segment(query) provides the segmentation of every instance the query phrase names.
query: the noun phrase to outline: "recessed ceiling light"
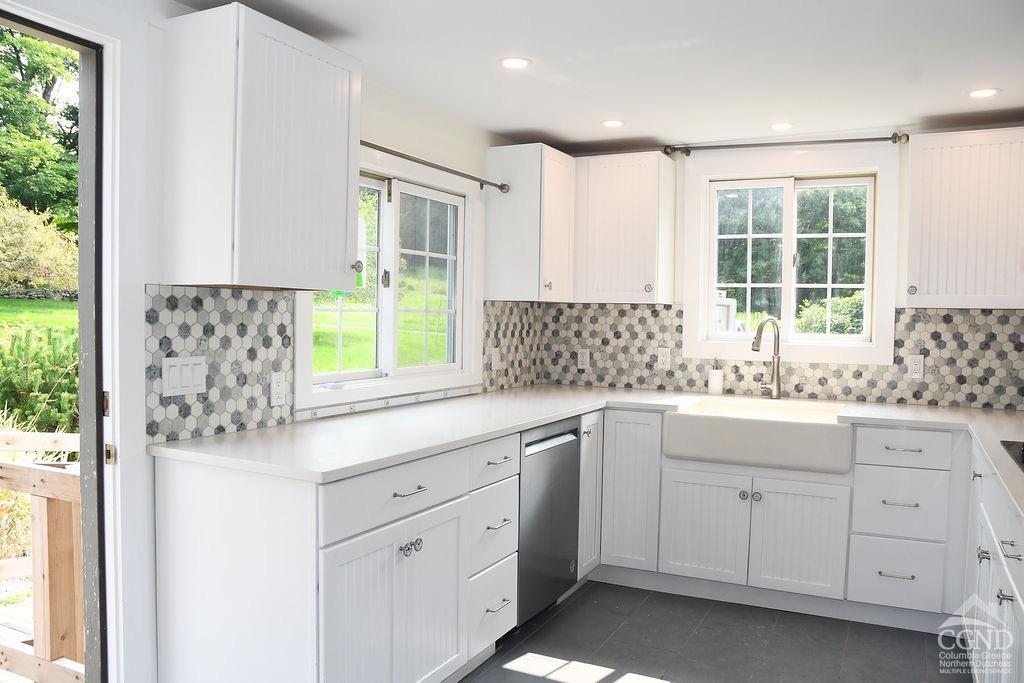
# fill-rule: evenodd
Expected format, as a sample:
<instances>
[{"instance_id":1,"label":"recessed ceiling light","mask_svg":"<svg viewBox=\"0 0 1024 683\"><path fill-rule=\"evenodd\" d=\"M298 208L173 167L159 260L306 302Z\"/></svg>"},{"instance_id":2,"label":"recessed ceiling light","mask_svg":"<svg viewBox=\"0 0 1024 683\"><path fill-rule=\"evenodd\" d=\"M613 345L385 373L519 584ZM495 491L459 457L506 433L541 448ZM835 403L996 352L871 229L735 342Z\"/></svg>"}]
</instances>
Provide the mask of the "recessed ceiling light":
<instances>
[{"instance_id":1,"label":"recessed ceiling light","mask_svg":"<svg viewBox=\"0 0 1024 683\"><path fill-rule=\"evenodd\" d=\"M776 131L785 131L791 129L793 125L792 123L784 122L780 122L771 124L771 128Z\"/></svg>"},{"instance_id":2,"label":"recessed ceiling light","mask_svg":"<svg viewBox=\"0 0 1024 683\"><path fill-rule=\"evenodd\" d=\"M998 88L984 88L974 90L969 93L969 97L978 99L991 97L1002 91Z\"/></svg>"},{"instance_id":3,"label":"recessed ceiling light","mask_svg":"<svg viewBox=\"0 0 1024 683\"><path fill-rule=\"evenodd\" d=\"M499 64L504 68L510 70L521 70L526 68L531 64L531 60L523 57L506 57L499 60Z\"/></svg>"},{"instance_id":4,"label":"recessed ceiling light","mask_svg":"<svg viewBox=\"0 0 1024 683\"><path fill-rule=\"evenodd\" d=\"M601 122L604 127L611 128L618 128L623 126L624 122L621 120L609 119L611 120L605 120Z\"/></svg>"}]
</instances>

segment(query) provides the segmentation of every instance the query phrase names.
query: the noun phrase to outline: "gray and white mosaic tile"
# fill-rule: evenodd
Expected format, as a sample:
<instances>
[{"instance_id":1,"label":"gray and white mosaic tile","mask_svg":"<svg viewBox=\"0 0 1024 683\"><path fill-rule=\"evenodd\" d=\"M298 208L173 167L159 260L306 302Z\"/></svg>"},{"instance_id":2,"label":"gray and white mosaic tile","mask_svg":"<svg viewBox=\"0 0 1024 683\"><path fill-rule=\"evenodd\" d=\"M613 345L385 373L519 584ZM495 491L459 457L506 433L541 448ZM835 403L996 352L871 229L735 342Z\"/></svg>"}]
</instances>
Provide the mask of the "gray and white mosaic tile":
<instances>
[{"instance_id":1,"label":"gray and white mosaic tile","mask_svg":"<svg viewBox=\"0 0 1024 683\"><path fill-rule=\"evenodd\" d=\"M486 302L485 315L489 348L485 350L485 390L543 383L645 388L705 392L709 361L687 357L682 346L683 309L668 305L538 304ZM900 309L896 311L894 361L891 365L861 365L783 362L783 396L875 402L1006 408L1024 407L1024 312L1016 310L958 309ZM770 375L770 362L722 360L726 394L762 395L761 383ZM905 355L925 355L925 377L921 380L908 380ZM673 348L673 367L669 370L656 370L657 348ZM590 368L580 371L576 366L576 349L582 346L591 350ZM530 350L539 344L540 352L530 356Z\"/></svg>"},{"instance_id":2,"label":"gray and white mosaic tile","mask_svg":"<svg viewBox=\"0 0 1024 683\"><path fill-rule=\"evenodd\" d=\"M236 289L147 285L145 295L147 436L156 443L251 429L290 422L292 414L294 293L290 292ZM161 365L164 357L204 355L209 367L204 393L162 397ZM270 372L286 372L287 400L284 406L270 407Z\"/></svg>"}]
</instances>

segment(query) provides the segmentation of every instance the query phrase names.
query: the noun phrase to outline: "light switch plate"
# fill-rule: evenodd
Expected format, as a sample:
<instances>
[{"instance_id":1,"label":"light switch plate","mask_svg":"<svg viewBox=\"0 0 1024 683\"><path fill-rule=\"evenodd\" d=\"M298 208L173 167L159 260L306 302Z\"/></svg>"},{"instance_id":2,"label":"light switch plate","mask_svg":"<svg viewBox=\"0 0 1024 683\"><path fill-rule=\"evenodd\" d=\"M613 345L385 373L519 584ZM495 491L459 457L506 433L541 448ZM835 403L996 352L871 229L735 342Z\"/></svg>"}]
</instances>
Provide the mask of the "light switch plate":
<instances>
[{"instance_id":1,"label":"light switch plate","mask_svg":"<svg viewBox=\"0 0 1024 683\"><path fill-rule=\"evenodd\" d=\"M667 370L671 369L671 348L665 347L658 347L657 352L656 369L661 370Z\"/></svg>"},{"instance_id":2,"label":"light switch plate","mask_svg":"<svg viewBox=\"0 0 1024 683\"><path fill-rule=\"evenodd\" d=\"M577 369L585 370L590 368L590 350L586 348L577 348Z\"/></svg>"},{"instance_id":3,"label":"light switch plate","mask_svg":"<svg viewBox=\"0 0 1024 683\"><path fill-rule=\"evenodd\" d=\"M271 391L270 394L270 406L275 407L284 405L286 401L286 372L272 372L270 376Z\"/></svg>"},{"instance_id":4,"label":"light switch plate","mask_svg":"<svg viewBox=\"0 0 1024 683\"><path fill-rule=\"evenodd\" d=\"M188 394L204 393L206 389L206 377L208 373L208 365L204 356L179 356L163 358L161 372L161 389L163 397L170 397Z\"/></svg>"},{"instance_id":5,"label":"light switch plate","mask_svg":"<svg viewBox=\"0 0 1024 683\"><path fill-rule=\"evenodd\" d=\"M907 367L907 376L911 379L919 380L924 378L924 356L919 354L915 355L910 355L906 357Z\"/></svg>"}]
</instances>

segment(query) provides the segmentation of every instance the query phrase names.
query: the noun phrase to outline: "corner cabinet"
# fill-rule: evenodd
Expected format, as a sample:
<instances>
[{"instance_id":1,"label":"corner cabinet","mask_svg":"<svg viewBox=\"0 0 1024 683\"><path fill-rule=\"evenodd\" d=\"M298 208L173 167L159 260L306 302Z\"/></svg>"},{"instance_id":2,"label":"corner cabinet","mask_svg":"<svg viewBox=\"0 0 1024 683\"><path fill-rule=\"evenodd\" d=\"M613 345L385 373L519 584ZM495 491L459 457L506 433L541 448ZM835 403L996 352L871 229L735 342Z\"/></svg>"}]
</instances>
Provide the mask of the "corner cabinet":
<instances>
[{"instance_id":1,"label":"corner cabinet","mask_svg":"<svg viewBox=\"0 0 1024 683\"><path fill-rule=\"evenodd\" d=\"M495 147L488 150L486 160L486 174L510 185L509 193L486 192L486 299L502 300L569 302L573 300L575 163L573 158L540 143Z\"/></svg>"},{"instance_id":2,"label":"corner cabinet","mask_svg":"<svg viewBox=\"0 0 1024 683\"><path fill-rule=\"evenodd\" d=\"M345 289L354 286L356 274L359 139L360 67L356 59L296 30L236 3L171 19L165 30L163 226L162 281L169 284L220 285L299 289Z\"/></svg>"},{"instance_id":3,"label":"corner cabinet","mask_svg":"<svg viewBox=\"0 0 1024 683\"><path fill-rule=\"evenodd\" d=\"M606 410L604 421L604 452L602 492L601 564L654 571L658 565L658 540L659 494L662 421L662 413L619 410Z\"/></svg>"},{"instance_id":4,"label":"corner cabinet","mask_svg":"<svg viewBox=\"0 0 1024 683\"><path fill-rule=\"evenodd\" d=\"M1024 127L990 130L914 135L910 144L910 190L907 301L909 306L972 308L1024 308L1024 193L1018 191L1024 181Z\"/></svg>"},{"instance_id":5,"label":"corner cabinet","mask_svg":"<svg viewBox=\"0 0 1024 683\"><path fill-rule=\"evenodd\" d=\"M576 228L575 301L585 303L672 303L673 281L675 194L675 164L662 151L585 157L576 160Z\"/></svg>"}]
</instances>

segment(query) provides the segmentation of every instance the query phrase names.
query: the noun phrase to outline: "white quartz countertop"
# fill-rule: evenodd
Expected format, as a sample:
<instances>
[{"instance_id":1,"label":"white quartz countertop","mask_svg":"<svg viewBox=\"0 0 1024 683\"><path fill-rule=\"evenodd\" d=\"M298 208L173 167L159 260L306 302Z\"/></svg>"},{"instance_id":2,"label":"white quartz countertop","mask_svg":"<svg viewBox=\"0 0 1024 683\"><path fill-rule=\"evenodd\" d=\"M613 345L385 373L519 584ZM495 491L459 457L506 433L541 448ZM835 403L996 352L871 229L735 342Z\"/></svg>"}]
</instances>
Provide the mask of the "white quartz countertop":
<instances>
[{"instance_id":1,"label":"white quartz countertop","mask_svg":"<svg viewBox=\"0 0 1024 683\"><path fill-rule=\"evenodd\" d=\"M158 456L325 483L373 471L499 437L607 407L644 410L671 411L700 395L674 392L543 385L473 395L295 423L271 428L149 445L149 453Z\"/></svg>"},{"instance_id":2,"label":"white quartz countertop","mask_svg":"<svg viewBox=\"0 0 1024 683\"><path fill-rule=\"evenodd\" d=\"M607 408L708 414L704 394L646 390L540 385L307 421L264 429L149 445L151 455L323 483L336 481L536 427L557 420ZM1000 440L1024 440L1024 413L981 409L836 402L837 421L852 424L970 430L990 459L1017 505L1024 510L1024 474L1000 445ZM809 399L784 399L767 404L768 399L715 396L716 414L726 414L732 401L737 403L737 417L749 417L751 401L765 402L766 410L762 419L782 419L775 415L791 403L794 415L805 412Z\"/></svg>"}]
</instances>

